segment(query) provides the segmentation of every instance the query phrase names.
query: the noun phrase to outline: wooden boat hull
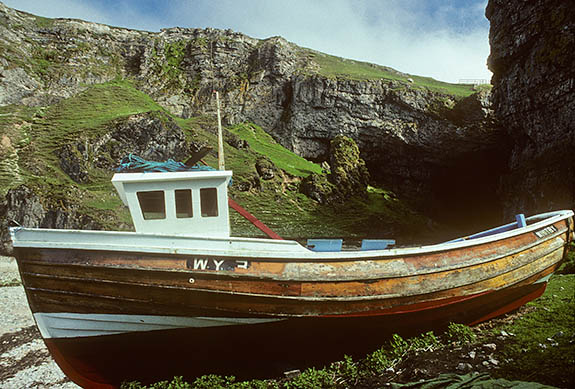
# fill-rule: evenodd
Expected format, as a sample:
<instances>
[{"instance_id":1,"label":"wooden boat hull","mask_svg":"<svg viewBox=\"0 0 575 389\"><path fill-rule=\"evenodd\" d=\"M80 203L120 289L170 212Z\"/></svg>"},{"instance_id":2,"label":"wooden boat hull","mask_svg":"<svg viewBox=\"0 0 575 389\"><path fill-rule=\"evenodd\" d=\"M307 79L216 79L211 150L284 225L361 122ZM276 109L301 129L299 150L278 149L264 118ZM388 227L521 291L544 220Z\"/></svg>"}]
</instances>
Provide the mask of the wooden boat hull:
<instances>
[{"instance_id":1,"label":"wooden boat hull","mask_svg":"<svg viewBox=\"0 0 575 389\"><path fill-rule=\"evenodd\" d=\"M545 282L482 295L455 303L426 310L388 315L345 318L295 318L259 324L196 328L187 328L76 338L57 338L44 340L50 351L66 374L78 383L91 387L106 385L115 386L126 380L138 380L142 382L150 382L182 375L190 377L211 373L247 378L276 376L287 370L325 363L342 358L344 354L361 356L366 352L373 351L393 333L409 334L413 331L441 327L452 321L471 323L489 316L495 306L500 314L510 311L542 294L546 286Z\"/></svg>"},{"instance_id":2,"label":"wooden boat hull","mask_svg":"<svg viewBox=\"0 0 575 389\"><path fill-rule=\"evenodd\" d=\"M409 249L385 250L370 252L312 253L291 242L269 244L263 240L205 240L206 250L195 249L188 239L149 236L150 242L161 240L164 245L140 243L143 235L91 233L23 231L15 240L16 255L31 309L48 347L63 371L80 385L91 387L119 385L124 380L155 380L172 376L217 373L252 376L254 372L273 374L273 368L286 369L375 348L391 333L442 327L451 322L473 324L510 311L543 294L548 278L559 266L573 235L573 213L568 211L534 219L532 225L517 230L464 242ZM108 241L108 250L94 249L101 235ZM115 244L121 238L131 237L137 243ZM69 243L59 236L75 238L75 243Z\"/></svg>"}]
</instances>

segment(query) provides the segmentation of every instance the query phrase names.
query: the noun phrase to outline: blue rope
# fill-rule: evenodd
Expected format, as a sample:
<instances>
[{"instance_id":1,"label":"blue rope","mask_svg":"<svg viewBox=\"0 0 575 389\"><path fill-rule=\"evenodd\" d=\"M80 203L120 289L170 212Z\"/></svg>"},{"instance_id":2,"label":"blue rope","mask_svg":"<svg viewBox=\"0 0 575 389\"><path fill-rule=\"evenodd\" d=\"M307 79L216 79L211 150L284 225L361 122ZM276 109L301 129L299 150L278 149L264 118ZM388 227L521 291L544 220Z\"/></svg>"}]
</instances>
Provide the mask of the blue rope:
<instances>
[{"instance_id":1,"label":"blue rope","mask_svg":"<svg viewBox=\"0 0 575 389\"><path fill-rule=\"evenodd\" d=\"M181 162L174 161L173 158L163 162L148 161L132 154L130 154L123 158L119 166L116 170L118 172L166 172L189 171L210 171L217 170L209 166L201 165L197 164L193 166L188 166Z\"/></svg>"}]
</instances>

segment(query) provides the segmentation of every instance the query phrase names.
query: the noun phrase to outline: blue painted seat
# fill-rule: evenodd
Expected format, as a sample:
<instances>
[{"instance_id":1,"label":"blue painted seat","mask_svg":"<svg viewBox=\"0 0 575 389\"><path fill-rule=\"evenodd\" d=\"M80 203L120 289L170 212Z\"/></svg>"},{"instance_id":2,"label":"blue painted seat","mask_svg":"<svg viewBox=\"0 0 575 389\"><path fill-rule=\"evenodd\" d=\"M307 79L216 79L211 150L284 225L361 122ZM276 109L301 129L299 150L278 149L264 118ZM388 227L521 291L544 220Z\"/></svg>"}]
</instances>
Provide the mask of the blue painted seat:
<instances>
[{"instance_id":1,"label":"blue painted seat","mask_svg":"<svg viewBox=\"0 0 575 389\"><path fill-rule=\"evenodd\" d=\"M313 251L320 252L334 252L341 251L342 245L342 239L308 239L307 244L307 248Z\"/></svg>"},{"instance_id":2,"label":"blue painted seat","mask_svg":"<svg viewBox=\"0 0 575 389\"><path fill-rule=\"evenodd\" d=\"M515 216L517 223L517 227L520 228L525 227L527 226L526 219L524 214L518 214Z\"/></svg>"},{"instance_id":3,"label":"blue painted seat","mask_svg":"<svg viewBox=\"0 0 575 389\"><path fill-rule=\"evenodd\" d=\"M395 244L395 240L388 239L384 240L374 239L365 239L363 240L362 241L361 249L362 251L371 250L381 250L385 249L389 246Z\"/></svg>"}]
</instances>

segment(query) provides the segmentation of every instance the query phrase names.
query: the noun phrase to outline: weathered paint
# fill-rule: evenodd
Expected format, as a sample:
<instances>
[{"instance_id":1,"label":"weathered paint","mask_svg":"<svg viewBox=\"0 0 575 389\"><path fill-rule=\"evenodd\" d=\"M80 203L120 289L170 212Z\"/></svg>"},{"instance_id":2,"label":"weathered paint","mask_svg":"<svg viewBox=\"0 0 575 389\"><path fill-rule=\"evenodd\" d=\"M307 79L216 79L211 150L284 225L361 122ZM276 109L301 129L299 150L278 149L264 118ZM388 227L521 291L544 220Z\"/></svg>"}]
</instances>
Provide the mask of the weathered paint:
<instances>
[{"instance_id":1,"label":"weathered paint","mask_svg":"<svg viewBox=\"0 0 575 389\"><path fill-rule=\"evenodd\" d=\"M572 237L573 223L571 212L559 212L527 219L528 225L517 230L461 242L403 249L325 253L311 252L294 242L236 238L216 239L121 233L73 232L54 231L43 234L36 230L14 231L16 256L31 309L34 314L61 317L154 317L195 324L197 328L146 331L81 337L72 339L47 339L46 343L60 366L76 382L82 385L116 385L119 379L138 379L152 359L160 367L172 368L182 361L167 358L161 347L177 347L182 339L171 334L182 334L193 351L182 359L191 370L215 363L216 354L205 355L221 346L220 337L235 345L223 359L236 362L250 345L265 342L265 349L273 343L284 351L300 351L317 341L320 348L336 342L338 333L353 334L349 340L373 341L383 328L424 327L452 322L475 323L509 311L540 295L546 286L545 281L559 266ZM108 361L127 353L138 361L121 373ZM240 323L234 326L201 327L195 317ZM67 241L70 236L82 242L76 246ZM145 345L150 353L139 355ZM73 326L74 320L67 320L65 324ZM162 355L159 362L152 355ZM267 355L270 360L280 355Z\"/></svg>"}]
</instances>

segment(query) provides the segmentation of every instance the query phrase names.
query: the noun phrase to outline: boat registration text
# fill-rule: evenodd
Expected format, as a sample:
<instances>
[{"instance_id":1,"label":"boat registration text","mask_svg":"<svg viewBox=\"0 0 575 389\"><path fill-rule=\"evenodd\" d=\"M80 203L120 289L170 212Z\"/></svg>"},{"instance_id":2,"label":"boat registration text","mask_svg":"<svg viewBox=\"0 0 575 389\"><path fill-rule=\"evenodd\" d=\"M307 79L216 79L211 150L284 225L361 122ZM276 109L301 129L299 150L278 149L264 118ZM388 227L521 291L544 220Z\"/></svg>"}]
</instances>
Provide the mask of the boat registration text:
<instances>
[{"instance_id":1,"label":"boat registration text","mask_svg":"<svg viewBox=\"0 0 575 389\"><path fill-rule=\"evenodd\" d=\"M186 261L186 268L194 270L202 270L225 271L233 271L237 268L240 269L248 269L251 263L247 260L235 260L212 258L191 258Z\"/></svg>"}]
</instances>

